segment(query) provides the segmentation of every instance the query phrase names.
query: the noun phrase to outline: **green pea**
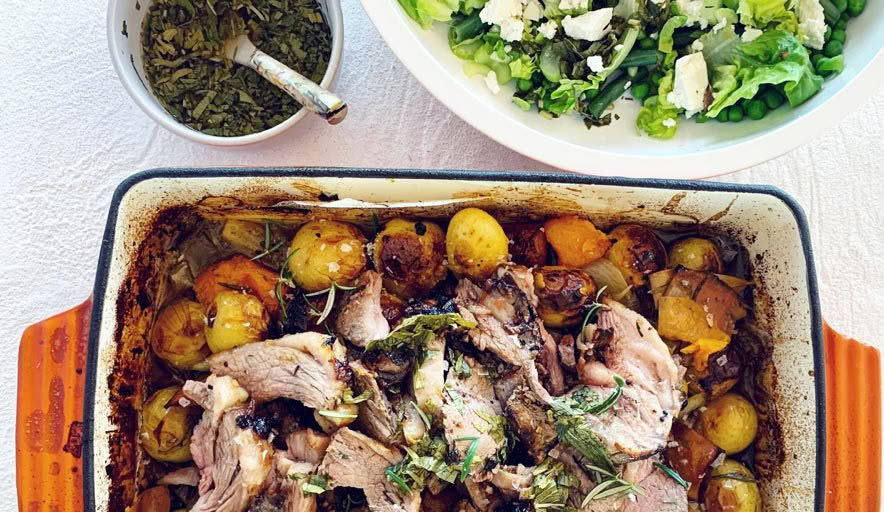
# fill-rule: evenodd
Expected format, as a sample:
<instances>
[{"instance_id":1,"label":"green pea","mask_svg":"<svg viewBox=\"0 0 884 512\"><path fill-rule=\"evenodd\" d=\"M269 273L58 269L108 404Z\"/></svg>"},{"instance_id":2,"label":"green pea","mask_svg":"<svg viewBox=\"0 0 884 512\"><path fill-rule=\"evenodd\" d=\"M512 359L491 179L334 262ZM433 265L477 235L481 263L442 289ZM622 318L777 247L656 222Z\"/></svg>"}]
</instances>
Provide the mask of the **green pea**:
<instances>
[{"instance_id":1,"label":"green pea","mask_svg":"<svg viewBox=\"0 0 884 512\"><path fill-rule=\"evenodd\" d=\"M644 49L647 50L651 49L656 48L657 44L658 43L654 40L650 38L647 38L640 40L638 44L640 49Z\"/></svg>"},{"instance_id":2,"label":"green pea","mask_svg":"<svg viewBox=\"0 0 884 512\"><path fill-rule=\"evenodd\" d=\"M780 107L785 101L782 95L774 88L768 88L761 94L761 99L765 104L769 110L774 110Z\"/></svg>"},{"instance_id":3,"label":"green pea","mask_svg":"<svg viewBox=\"0 0 884 512\"><path fill-rule=\"evenodd\" d=\"M705 123L710 120L710 118L704 114L700 113L696 117L695 121L699 124L701 124Z\"/></svg>"},{"instance_id":4,"label":"green pea","mask_svg":"<svg viewBox=\"0 0 884 512\"><path fill-rule=\"evenodd\" d=\"M759 120L763 118L767 114L768 110L766 104L762 101L753 99L747 103L746 113L749 118L753 120Z\"/></svg>"},{"instance_id":5,"label":"green pea","mask_svg":"<svg viewBox=\"0 0 884 512\"><path fill-rule=\"evenodd\" d=\"M835 23L834 28L836 30L846 30L847 26L847 20L846 18L843 14L842 17Z\"/></svg>"},{"instance_id":6,"label":"green pea","mask_svg":"<svg viewBox=\"0 0 884 512\"><path fill-rule=\"evenodd\" d=\"M661 72L660 71L656 71L650 76L651 81L654 86L659 86L660 82L665 75Z\"/></svg>"},{"instance_id":7,"label":"green pea","mask_svg":"<svg viewBox=\"0 0 884 512\"><path fill-rule=\"evenodd\" d=\"M533 83L531 80L525 79L519 79L518 82L518 89L523 92L527 92L533 89Z\"/></svg>"},{"instance_id":8,"label":"green pea","mask_svg":"<svg viewBox=\"0 0 884 512\"><path fill-rule=\"evenodd\" d=\"M843 43L839 41L832 40L825 44L823 51L823 54L827 57L832 58L843 53Z\"/></svg>"},{"instance_id":9,"label":"green pea","mask_svg":"<svg viewBox=\"0 0 884 512\"><path fill-rule=\"evenodd\" d=\"M848 0L847 14L852 17L859 16L864 10L866 6L866 0Z\"/></svg>"},{"instance_id":10,"label":"green pea","mask_svg":"<svg viewBox=\"0 0 884 512\"><path fill-rule=\"evenodd\" d=\"M843 43L841 44L845 43L846 39L846 31L844 30L838 29L833 31L830 40L833 41L837 41Z\"/></svg>"},{"instance_id":11,"label":"green pea","mask_svg":"<svg viewBox=\"0 0 884 512\"><path fill-rule=\"evenodd\" d=\"M738 105L734 105L728 108L728 120L732 122L738 122L743 120L744 114L742 109Z\"/></svg>"},{"instance_id":12,"label":"green pea","mask_svg":"<svg viewBox=\"0 0 884 512\"><path fill-rule=\"evenodd\" d=\"M633 85L631 90L633 97L637 100L642 101L648 97L650 93L650 85L645 82L641 82Z\"/></svg>"},{"instance_id":13,"label":"green pea","mask_svg":"<svg viewBox=\"0 0 884 512\"><path fill-rule=\"evenodd\" d=\"M721 110L719 114L716 117L717 120L722 123L728 122L728 109L726 108L722 110Z\"/></svg>"},{"instance_id":14,"label":"green pea","mask_svg":"<svg viewBox=\"0 0 884 512\"><path fill-rule=\"evenodd\" d=\"M837 8L839 12L844 13L848 8L848 0L831 0L831 1Z\"/></svg>"},{"instance_id":15,"label":"green pea","mask_svg":"<svg viewBox=\"0 0 884 512\"><path fill-rule=\"evenodd\" d=\"M811 56L810 59L814 67L816 67L819 61L825 57L822 53L814 51Z\"/></svg>"}]
</instances>

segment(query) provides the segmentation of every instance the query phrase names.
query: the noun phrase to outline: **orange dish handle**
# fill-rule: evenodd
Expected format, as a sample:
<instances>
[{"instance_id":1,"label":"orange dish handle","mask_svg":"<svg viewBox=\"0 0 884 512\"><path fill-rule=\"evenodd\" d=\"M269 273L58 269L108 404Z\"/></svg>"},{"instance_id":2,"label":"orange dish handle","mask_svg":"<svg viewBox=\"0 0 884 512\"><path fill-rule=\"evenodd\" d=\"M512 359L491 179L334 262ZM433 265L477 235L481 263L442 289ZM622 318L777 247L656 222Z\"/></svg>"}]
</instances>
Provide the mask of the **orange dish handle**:
<instances>
[{"instance_id":1,"label":"orange dish handle","mask_svg":"<svg viewBox=\"0 0 884 512\"><path fill-rule=\"evenodd\" d=\"M23 334L20 346L18 365L18 388L16 422L16 480L20 512L84 512L82 462L84 388L92 300L88 300L76 308L28 327Z\"/></svg>"},{"instance_id":2,"label":"orange dish handle","mask_svg":"<svg viewBox=\"0 0 884 512\"><path fill-rule=\"evenodd\" d=\"M881 467L882 457L881 412L882 412L880 354L878 350L838 334L826 323L824 329L826 384L826 420L827 454L825 512L879 512L881 499Z\"/></svg>"}]
</instances>

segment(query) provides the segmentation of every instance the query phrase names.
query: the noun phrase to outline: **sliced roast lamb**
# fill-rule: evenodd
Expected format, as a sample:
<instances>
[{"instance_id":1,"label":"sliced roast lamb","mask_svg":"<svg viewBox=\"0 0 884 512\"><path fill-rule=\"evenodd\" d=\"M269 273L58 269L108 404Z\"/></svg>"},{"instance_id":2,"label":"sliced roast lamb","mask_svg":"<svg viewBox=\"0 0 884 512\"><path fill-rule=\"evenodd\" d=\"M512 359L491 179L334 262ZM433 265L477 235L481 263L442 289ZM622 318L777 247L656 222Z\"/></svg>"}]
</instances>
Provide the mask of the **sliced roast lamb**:
<instances>
[{"instance_id":1,"label":"sliced roast lamb","mask_svg":"<svg viewBox=\"0 0 884 512\"><path fill-rule=\"evenodd\" d=\"M615 301L605 300L606 308L600 310L596 325L588 325L584 334L589 343L584 345L578 364L579 381L601 396L608 396L615 388L614 375L626 380L620 399L610 411L598 415L586 414L586 422L602 441L611 455L625 454L629 460L647 457L663 449L673 421L680 409L681 394L677 386L683 371L674 361L667 347L653 327L645 318Z\"/></svg>"},{"instance_id":2,"label":"sliced roast lamb","mask_svg":"<svg viewBox=\"0 0 884 512\"><path fill-rule=\"evenodd\" d=\"M687 491L674 480L654 465L655 459L646 459L627 464L624 468L622 474L623 479L638 486L640 492L624 496L618 495L590 501L582 512L688 512L688 506Z\"/></svg>"},{"instance_id":3,"label":"sliced roast lamb","mask_svg":"<svg viewBox=\"0 0 884 512\"><path fill-rule=\"evenodd\" d=\"M363 347L372 341L384 338L390 333L390 326L383 314L381 303L382 279L376 271L366 271L360 277L357 285L361 287L356 291L350 294L344 303L335 321L336 332L349 342L359 347Z\"/></svg>"},{"instance_id":4,"label":"sliced roast lamb","mask_svg":"<svg viewBox=\"0 0 884 512\"><path fill-rule=\"evenodd\" d=\"M467 279L462 279L457 287L456 303L460 313L466 320L474 322L478 325L469 332L470 341L481 350L491 351L507 364L522 368L532 389L547 402L550 398L549 392L539 384L538 366L535 360L542 351L541 364L544 378L553 394L564 390L563 375L559 363L555 342L544 327L536 309L538 300L534 292L533 276L530 270L519 265L500 266L495 275L478 285Z\"/></svg>"},{"instance_id":5,"label":"sliced roast lamb","mask_svg":"<svg viewBox=\"0 0 884 512\"><path fill-rule=\"evenodd\" d=\"M323 474L328 475L330 487L354 487L363 489L372 512L418 512L420 508L420 496L417 492L404 496L387 478L385 474L386 469L402 460L404 456L396 449L390 448L359 432L344 427L335 432L319 470Z\"/></svg>"},{"instance_id":6,"label":"sliced roast lamb","mask_svg":"<svg viewBox=\"0 0 884 512\"><path fill-rule=\"evenodd\" d=\"M412 390L418 406L426 413L430 415L438 415L443 399L443 391L445 380L445 371L448 364L445 360L446 343L442 336L435 336L427 342L425 349L425 357L415 368L412 383Z\"/></svg>"},{"instance_id":7,"label":"sliced roast lamb","mask_svg":"<svg viewBox=\"0 0 884 512\"><path fill-rule=\"evenodd\" d=\"M396 413L386 395L377 382L375 373L368 369L360 361L353 361L349 364L353 372L355 381L362 392L369 392L371 396L365 401L359 404L358 420L361 427L371 436L387 444L392 444L397 437L398 422Z\"/></svg>"},{"instance_id":8,"label":"sliced roast lamb","mask_svg":"<svg viewBox=\"0 0 884 512\"><path fill-rule=\"evenodd\" d=\"M474 439L477 443L472 462L472 474L480 469L486 460L495 456L507 442L500 429L505 428L497 423L503 420L503 410L494 393L492 383L485 368L472 358L465 355L464 359L471 369L469 376L462 378L453 371L449 371L446 378L442 409L443 424L446 438L451 449L451 453L457 463L463 463Z\"/></svg>"},{"instance_id":9,"label":"sliced roast lamb","mask_svg":"<svg viewBox=\"0 0 884 512\"><path fill-rule=\"evenodd\" d=\"M515 428L515 433L522 442L529 456L537 463L542 462L546 457L550 448L555 444L557 439L555 425L547 413L548 408L533 391L526 386L517 386L506 402L504 409L507 416Z\"/></svg>"},{"instance_id":10,"label":"sliced roast lamb","mask_svg":"<svg viewBox=\"0 0 884 512\"><path fill-rule=\"evenodd\" d=\"M285 336L279 339L245 345L211 356L208 360L212 374L233 376L243 386L256 401L261 402L283 397L297 400L314 409L333 409L340 401L348 383L342 369L346 369L346 350L341 344L328 335L312 332L306 332Z\"/></svg>"}]
</instances>

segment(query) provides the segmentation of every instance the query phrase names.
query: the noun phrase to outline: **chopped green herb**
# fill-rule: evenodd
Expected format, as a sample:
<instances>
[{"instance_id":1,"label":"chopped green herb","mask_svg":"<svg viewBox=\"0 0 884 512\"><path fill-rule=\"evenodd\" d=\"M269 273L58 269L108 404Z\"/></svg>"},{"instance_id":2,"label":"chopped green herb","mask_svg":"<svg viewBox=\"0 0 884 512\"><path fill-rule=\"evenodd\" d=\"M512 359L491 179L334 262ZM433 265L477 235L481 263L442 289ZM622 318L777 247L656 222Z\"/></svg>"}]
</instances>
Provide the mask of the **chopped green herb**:
<instances>
[{"instance_id":1,"label":"chopped green herb","mask_svg":"<svg viewBox=\"0 0 884 512\"><path fill-rule=\"evenodd\" d=\"M411 401L410 403L414 408L425 425L425 426L428 431L432 428L432 424L430 420L427 416L415 402Z\"/></svg>"},{"instance_id":2,"label":"chopped green herb","mask_svg":"<svg viewBox=\"0 0 884 512\"><path fill-rule=\"evenodd\" d=\"M668 466L658 462L655 462L654 465L668 476L678 483L681 486L686 489L690 488L690 484L681 477L678 472Z\"/></svg>"},{"instance_id":3,"label":"chopped green herb","mask_svg":"<svg viewBox=\"0 0 884 512\"><path fill-rule=\"evenodd\" d=\"M347 419L355 419L359 416L355 414L343 413L337 411L329 410L319 410L318 414L325 417Z\"/></svg>"},{"instance_id":4,"label":"chopped green herb","mask_svg":"<svg viewBox=\"0 0 884 512\"><path fill-rule=\"evenodd\" d=\"M479 438L474 438L470 446L467 451L466 456L463 462L460 474L460 479L462 482L466 480L472 465L473 459L478 448L479 442Z\"/></svg>"},{"instance_id":5,"label":"chopped green herb","mask_svg":"<svg viewBox=\"0 0 884 512\"><path fill-rule=\"evenodd\" d=\"M346 404L358 404L366 401L370 399L373 395L371 390L365 390L360 394L354 397L351 389L346 389L343 395L343 402Z\"/></svg>"},{"instance_id":6,"label":"chopped green herb","mask_svg":"<svg viewBox=\"0 0 884 512\"><path fill-rule=\"evenodd\" d=\"M450 313L446 314L426 315L416 315L406 319L385 338L372 341L365 347L365 351L379 350L390 352L399 347L406 346L413 349L424 346L435 333L451 325L457 325L469 328L475 327L474 323L466 321L458 313Z\"/></svg>"},{"instance_id":7,"label":"chopped green herb","mask_svg":"<svg viewBox=\"0 0 884 512\"><path fill-rule=\"evenodd\" d=\"M392 468L388 468L385 472L386 477L391 481L395 483L401 490L408 494L412 494L412 489L408 485Z\"/></svg>"}]
</instances>

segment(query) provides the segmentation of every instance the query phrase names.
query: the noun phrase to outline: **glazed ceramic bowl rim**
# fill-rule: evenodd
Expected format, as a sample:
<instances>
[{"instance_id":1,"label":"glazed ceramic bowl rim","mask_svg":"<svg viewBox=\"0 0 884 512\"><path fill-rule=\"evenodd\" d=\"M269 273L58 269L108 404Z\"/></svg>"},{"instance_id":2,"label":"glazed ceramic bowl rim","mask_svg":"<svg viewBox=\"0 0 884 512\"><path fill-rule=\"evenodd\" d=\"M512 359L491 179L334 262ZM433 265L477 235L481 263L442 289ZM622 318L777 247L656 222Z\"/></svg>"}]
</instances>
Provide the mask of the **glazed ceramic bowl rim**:
<instances>
[{"instance_id":1,"label":"glazed ceramic bowl rim","mask_svg":"<svg viewBox=\"0 0 884 512\"><path fill-rule=\"evenodd\" d=\"M804 261L810 335L809 340L814 374L815 446L814 512L822 512L825 504L826 458L826 396L823 339L818 286L807 219L800 205L788 194L773 186L670 180L597 177L562 173L502 172L435 170L317 168L169 168L150 170L134 174L119 185L113 196L102 242L93 294L93 304L87 353L85 388L84 431L83 473L85 510L95 510L95 471L104 469L95 467L94 439L95 413L95 398L98 370L98 356L106 294L117 241L116 236L121 206L128 193L142 182L153 180L167 180L180 182L175 186L185 186L188 179L242 180L252 178L361 178L384 179L449 180L499 183L515 182L567 184L712 193L720 192L769 196L781 202L794 219Z\"/></svg>"},{"instance_id":2,"label":"glazed ceramic bowl rim","mask_svg":"<svg viewBox=\"0 0 884 512\"><path fill-rule=\"evenodd\" d=\"M146 114L166 130L191 141L218 146L238 146L261 142L281 133L296 124L308 114L307 110L302 108L292 116L276 126L260 132L243 136L227 137L209 135L191 128L175 120L158 102L135 70L132 63L125 58L129 52L119 46L117 36L129 4L129 1L109 0L107 16L107 34L109 51L116 74L129 95ZM331 31L332 45L329 63L320 85L326 88L331 88L337 79L342 59L344 31L342 12L340 0L326 0L328 11L328 23ZM141 27L133 27L129 33L140 39Z\"/></svg>"},{"instance_id":3,"label":"glazed ceramic bowl rim","mask_svg":"<svg viewBox=\"0 0 884 512\"><path fill-rule=\"evenodd\" d=\"M423 35L418 25L405 15L398 2L390 0L362 0L362 6L392 51L418 81L434 96L460 118L499 143L538 161L563 169L586 174L635 177L693 179L717 176L753 166L791 151L828 127L832 126L874 93L884 77L884 48L880 47L854 77L820 104L799 115L791 114L782 122L719 148L707 149L690 145L669 148L666 154L637 154L636 147L658 141L636 136L631 148L606 151L577 144L523 123L495 102L489 102L482 85L477 82L467 84L452 75L462 72L443 61L422 42ZM674 144L675 140L661 143Z\"/></svg>"}]
</instances>

